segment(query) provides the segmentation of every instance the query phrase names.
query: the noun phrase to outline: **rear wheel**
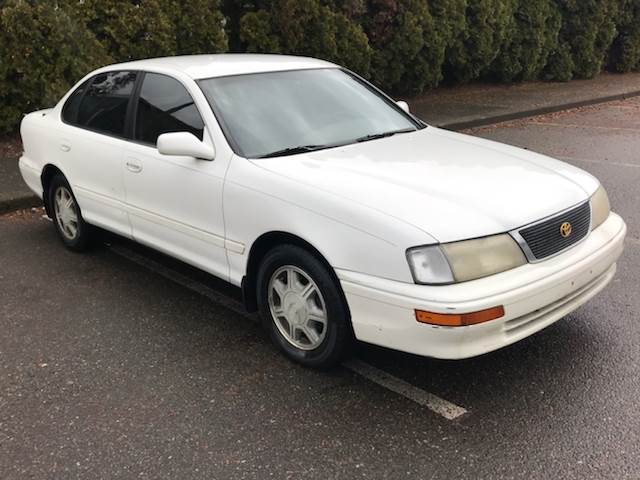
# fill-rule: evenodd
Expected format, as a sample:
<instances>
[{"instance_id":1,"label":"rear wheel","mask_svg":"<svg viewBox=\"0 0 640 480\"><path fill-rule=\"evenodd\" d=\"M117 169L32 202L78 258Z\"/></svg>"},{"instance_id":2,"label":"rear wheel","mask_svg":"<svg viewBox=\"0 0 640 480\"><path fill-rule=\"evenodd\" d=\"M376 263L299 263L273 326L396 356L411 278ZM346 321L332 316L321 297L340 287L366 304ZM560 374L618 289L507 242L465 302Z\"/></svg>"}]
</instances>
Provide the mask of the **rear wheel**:
<instances>
[{"instance_id":1,"label":"rear wheel","mask_svg":"<svg viewBox=\"0 0 640 480\"><path fill-rule=\"evenodd\" d=\"M302 248L292 245L282 245L272 250L265 256L258 272L258 302L262 319L274 342L289 358L306 366L324 368L337 364L345 355L351 342L351 333L349 313L340 290L326 266L315 257Z\"/></svg>"},{"instance_id":2,"label":"rear wheel","mask_svg":"<svg viewBox=\"0 0 640 480\"><path fill-rule=\"evenodd\" d=\"M48 199L55 227L60 238L66 247L75 251L80 251L85 249L88 245L90 233L88 224L83 220L80 209L69 185L63 175L56 175L51 181L49 189L49 195Z\"/></svg>"}]
</instances>

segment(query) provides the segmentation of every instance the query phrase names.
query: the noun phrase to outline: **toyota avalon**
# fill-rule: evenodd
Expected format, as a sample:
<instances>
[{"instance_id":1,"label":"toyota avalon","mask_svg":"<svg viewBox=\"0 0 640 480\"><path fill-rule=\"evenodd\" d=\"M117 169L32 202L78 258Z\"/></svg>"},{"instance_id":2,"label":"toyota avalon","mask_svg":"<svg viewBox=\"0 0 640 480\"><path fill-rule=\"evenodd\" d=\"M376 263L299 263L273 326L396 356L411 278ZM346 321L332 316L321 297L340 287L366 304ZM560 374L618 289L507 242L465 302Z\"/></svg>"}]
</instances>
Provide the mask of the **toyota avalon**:
<instances>
[{"instance_id":1,"label":"toyota avalon","mask_svg":"<svg viewBox=\"0 0 640 480\"><path fill-rule=\"evenodd\" d=\"M595 177L571 165L529 151L429 126L410 113L405 102L397 102L357 75L334 64L316 59L273 55L201 55L142 60L99 68L79 81L54 108L26 114L20 127L25 151L18 163L26 184L40 196L63 244L76 251L86 248L94 227L101 227L157 249L240 287L248 310L258 310L275 344L289 357L307 366L326 367L343 359L354 339L424 356L455 360L483 354L516 342L552 324L599 293L613 278L627 228L621 217L611 212L606 192Z\"/></svg>"}]
</instances>

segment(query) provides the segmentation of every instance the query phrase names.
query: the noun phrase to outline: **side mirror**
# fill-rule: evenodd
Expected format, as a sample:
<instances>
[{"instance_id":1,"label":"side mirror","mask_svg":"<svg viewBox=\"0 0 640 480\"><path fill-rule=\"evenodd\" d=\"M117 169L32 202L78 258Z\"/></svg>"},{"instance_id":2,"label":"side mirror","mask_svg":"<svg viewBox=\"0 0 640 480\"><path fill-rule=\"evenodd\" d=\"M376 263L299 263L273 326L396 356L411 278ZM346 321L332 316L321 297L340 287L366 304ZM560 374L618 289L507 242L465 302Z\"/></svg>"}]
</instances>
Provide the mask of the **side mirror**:
<instances>
[{"instance_id":1,"label":"side mirror","mask_svg":"<svg viewBox=\"0 0 640 480\"><path fill-rule=\"evenodd\" d=\"M410 111L408 103L405 101L397 101L396 103L401 109L407 113L410 113Z\"/></svg>"},{"instance_id":2,"label":"side mirror","mask_svg":"<svg viewBox=\"0 0 640 480\"><path fill-rule=\"evenodd\" d=\"M174 133L166 133L159 136L157 140L157 148L159 152L164 155L181 156L189 156L205 160L213 160L215 156L215 150L212 146L208 145L201 141L191 133L187 132L178 132Z\"/></svg>"}]
</instances>

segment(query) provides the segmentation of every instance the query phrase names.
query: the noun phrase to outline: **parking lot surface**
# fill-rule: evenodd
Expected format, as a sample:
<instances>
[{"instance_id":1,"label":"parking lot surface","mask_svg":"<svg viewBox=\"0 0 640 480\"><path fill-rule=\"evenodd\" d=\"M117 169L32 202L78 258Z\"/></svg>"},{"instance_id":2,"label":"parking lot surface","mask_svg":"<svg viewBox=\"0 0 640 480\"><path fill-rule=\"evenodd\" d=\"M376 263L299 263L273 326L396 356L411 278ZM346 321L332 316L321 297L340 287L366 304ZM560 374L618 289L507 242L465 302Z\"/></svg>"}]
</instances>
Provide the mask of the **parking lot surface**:
<instances>
[{"instance_id":1,"label":"parking lot surface","mask_svg":"<svg viewBox=\"0 0 640 480\"><path fill-rule=\"evenodd\" d=\"M359 343L350 364L322 373L290 363L273 348L254 317L241 312L237 290L178 262L105 232L89 254L66 252L40 210L15 213L0 218L0 479L114 478L497 478L636 479L640 477L640 277L640 99L632 99L473 130L468 133L550 154L595 174L607 189L613 209L628 222L629 234L616 278L604 292L572 314L547 329L515 345L478 358L454 362L422 358ZM461 415L445 415L451 406Z\"/></svg>"}]
</instances>

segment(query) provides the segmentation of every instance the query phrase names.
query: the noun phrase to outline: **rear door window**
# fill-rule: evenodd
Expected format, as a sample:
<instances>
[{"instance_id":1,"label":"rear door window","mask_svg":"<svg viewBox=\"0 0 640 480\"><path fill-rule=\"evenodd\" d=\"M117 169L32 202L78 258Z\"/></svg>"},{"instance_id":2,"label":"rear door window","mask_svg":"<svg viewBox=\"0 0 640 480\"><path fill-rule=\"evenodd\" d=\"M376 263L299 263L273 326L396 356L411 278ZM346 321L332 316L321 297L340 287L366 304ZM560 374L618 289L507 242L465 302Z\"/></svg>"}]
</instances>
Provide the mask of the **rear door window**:
<instances>
[{"instance_id":1,"label":"rear door window","mask_svg":"<svg viewBox=\"0 0 640 480\"><path fill-rule=\"evenodd\" d=\"M124 136L128 104L134 89L136 78L136 73L127 71L101 73L94 77L86 92L79 103L75 120L71 123L83 128L115 136ZM73 114L73 94L69 102L69 114Z\"/></svg>"}]
</instances>

